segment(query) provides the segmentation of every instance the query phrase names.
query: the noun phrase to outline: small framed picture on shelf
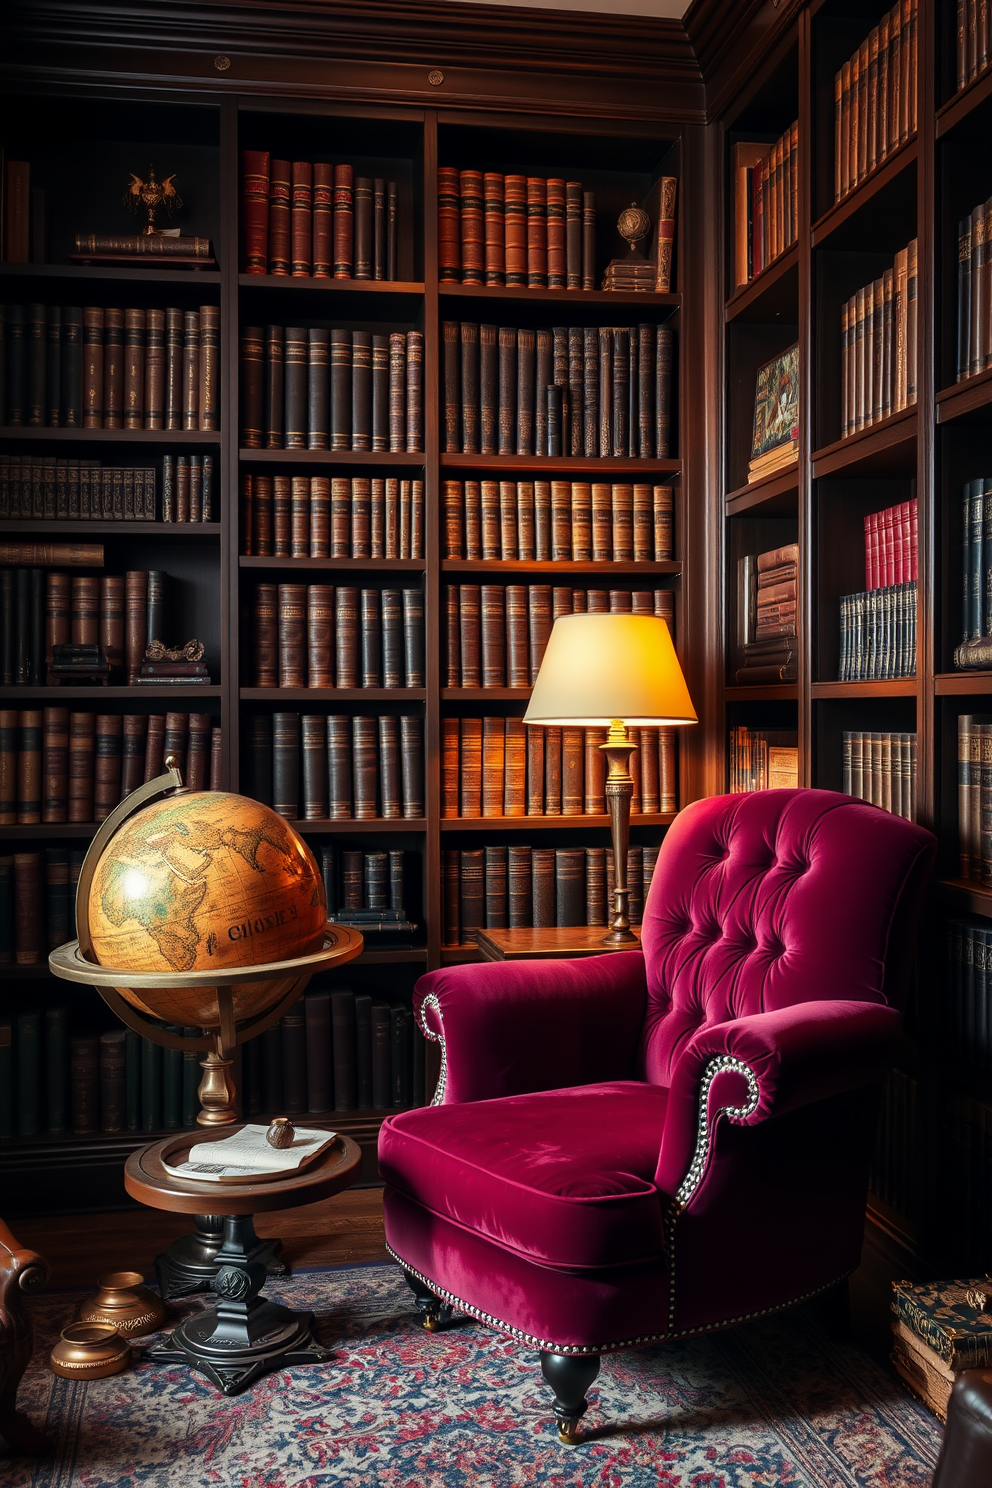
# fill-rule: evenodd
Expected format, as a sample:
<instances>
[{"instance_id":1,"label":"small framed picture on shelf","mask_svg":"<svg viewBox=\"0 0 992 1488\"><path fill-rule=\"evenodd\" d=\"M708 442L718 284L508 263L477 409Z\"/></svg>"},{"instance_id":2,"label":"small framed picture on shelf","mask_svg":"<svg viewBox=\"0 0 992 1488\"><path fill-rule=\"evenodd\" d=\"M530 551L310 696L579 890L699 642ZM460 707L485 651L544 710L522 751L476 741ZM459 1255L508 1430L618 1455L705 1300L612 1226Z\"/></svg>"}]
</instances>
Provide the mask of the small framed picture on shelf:
<instances>
[{"instance_id":1,"label":"small framed picture on shelf","mask_svg":"<svg viewBox=\"0 0 992 1488\"><path fill-rule=\"evenodd\" d=\"M752 446L748 479L752 483L788 465L797 457L799 404L799 350L797 342L760 367L757 372Z\"/></svg>"}]
</instances>

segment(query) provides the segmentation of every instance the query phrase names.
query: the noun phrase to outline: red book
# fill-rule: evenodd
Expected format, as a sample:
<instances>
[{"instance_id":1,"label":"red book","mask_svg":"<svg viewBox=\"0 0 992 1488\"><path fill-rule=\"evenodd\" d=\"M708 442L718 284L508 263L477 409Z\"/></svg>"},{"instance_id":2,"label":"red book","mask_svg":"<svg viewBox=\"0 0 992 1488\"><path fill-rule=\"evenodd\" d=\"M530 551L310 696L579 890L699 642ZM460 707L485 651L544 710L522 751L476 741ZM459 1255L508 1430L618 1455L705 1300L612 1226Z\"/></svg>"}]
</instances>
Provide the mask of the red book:
<instances>
[{"instance_id":1,"label":"red book","mask_svg":"<svg viewBox=\"0 0 992 1488\"><path fill-rule=\"evenodd\" d=\"M290 272L291 222L291 165L288 161L272 160L270 174L269 221L269 272L274 275L288 276Z\"/></svg>"},{"instance_id":2,"label":"red book","mask_svg":"<svg viewBox=\"0 0 992 1488\"><path fill-rule=\"evenodd\" d=\"M439 283L460 283L461 258L460 249L460 189L459 172L456 167L439 167L437 172L438 182L438 261Z\"/></svg>"},{"instance_id":3,"label":"red book","mask_svg":"<svg viewBox=\"0 0 992 1488\"><path fill-rule=\"evenodd\" d=\"M874 514L869 514L864 517L865 580L866 591L875 588L875 551Z\"/></svg>"},{"instance_id":4,"label":"red book","mask_svg":"<svg viewBox=\"0 0 992 1488\"><path fill-rule=\"evenodd\" d=\"M313 277L326 278L331 277L333 264L332 255L333 223L333 167L330 163L316 162L313 167L313 223L312 268Z\"/></svg>"},{"instance_id":5,"label":"red book","mask_svg":"<svg viewBox=\"0 0 992 1488\"><path fill-rule=\"evenodd\" d=\"M333 278L349 278L353 277L354 244L353 168L349 165L342 164L334 166L333 243Z\"/></svg>"},{"instance_id":6,"label":"red book","mask_svg":"<svg viewBox=\"0 0 992 1488\"><path fill-rule=\"evenodd\" d=\"M483 172L476 170L462 170L460 174L461 256L463 284L484 284L485 252L484 201Z\"/></svg>"},{"instance_id":7,"label":"red book","mask_svg":"<svg viewBox=\"0 0 992 1488\"><path fill-rule=\"evenodd\" d=\"M566 214L565 183L563 179L552 178L547 181L547 282L549 288L565 288L567 283L566 274Z\"/></svg>"},{"instance_id":8,"label":"red book","mask_svg":"<svg viewBox=\"0 0 992 1488\"><path fill-rule=\"evenodd\" d=\"M893 512L891 508L881 514L882 551L883 559L882 586L889 586L895 582L895 535L893 519Z\"/></svg>"},{"instance_id":9,"label":"red book","mask_svg":"<svg viewBox=\"0 0 992 1488\"><path fill-rule=\"evenodd\" d=\"M909 508L910 528L911 570L910 579L915 582L918 578L918 510L916 502L911 501L907 503Z\"/></svg>"},{"instance_id":10,"label":"red book","mask_svg":"<svg viewBox=\"0 0 992 1488\"><path fill-rule=\"evenodd\" d=\"M527 178L527 288L547 287L548 278L548 234L547 211L547 182L542 178Z\"/></svg>"},{"instance_id":11,"label":"red book","mask_svg":"<svg viewBox=\"0 0 992 1488\"><path fill-rule=\"evenodd\" d=\"M242 208L243 264L245 273L266 275L268 266L270 159L269 152L244 150L242 154Z\"/></svg>"},{"instance_id":12,"label":"red book","mask_svg":"<svg viewBox=\"0 0 992 1488\"><path fill-rule=\"evenodd\" d=\"M313 171L310 162L292 162L291 228L291 273L293 277L309 277L311 273L312 223L312 187Z\"/></svg>"}]
</instances>

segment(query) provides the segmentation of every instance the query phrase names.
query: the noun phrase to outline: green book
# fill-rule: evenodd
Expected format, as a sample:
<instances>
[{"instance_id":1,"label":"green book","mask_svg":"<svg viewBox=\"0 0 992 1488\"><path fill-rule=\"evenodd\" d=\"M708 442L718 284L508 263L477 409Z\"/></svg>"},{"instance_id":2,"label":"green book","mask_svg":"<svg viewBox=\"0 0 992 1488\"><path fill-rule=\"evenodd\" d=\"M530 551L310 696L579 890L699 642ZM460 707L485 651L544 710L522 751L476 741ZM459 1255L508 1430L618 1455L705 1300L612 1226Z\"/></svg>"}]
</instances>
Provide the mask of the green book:
<instances>
[{"instance_id":1,"label":"green book","mask_svg":"<svg viewBox=\"0 0 992 1488\"><path fill-rule=\"evenodd\" d=\"M13 908L13 855L0 855L0 964L11 964L14 960Z\"/></svg>"},{"instance_id":2,"label":"green book","mask_svg":"<svg viewBox=\"0 0 992 1488\"><path fill-rule=\"evenodd\" d=\"M992 1361L992 1280L987 1277L975 1280L951 1280L915 1285L905 1281L893 1283L892 1309L907 1327L955 1371L973 1368L988 1368Z\"/></svg>"},{"instance_id":3,"label":"green book","mask_svg":"<svg viewBox=\"0 0 992 1488\"><path fill-rule=\"evenodd\" d=\"M16 1051L17 1075L17 1134L24 1136L37 1135L40 1129L41 1037L41 1012L30 1012L17 1015Z\"/></svg>"},{"instance_id":4,"label":"green book","mask_svg":"<svg viewBox=\"0 0 992 1488\"><path fill-rule=\"evenodd\" d=\"M141 1129L149 1133L162 1130L162 1049L149 1040L141 1038Z\"/></svg>"},{"instance_id":5,"label":"green book","mask_svg":"<svg viewBox=\"0 0 992 1488\"><path fill-rule=\"evenodd\" d=\"M200 1063L203 1056L203 1051L186 1049L183 1054L182 1125L187 1128L196 1126L200 1107L197 1091L202 1077ZM200 1037L201 1030L191 1027L183 1027L182 1032L185 1037Z\"/></svg>"},{"instance_id":6,"label":"green book","mask_svg":"<svg viewBox=\"0 0 992 1488\"><path fill-rule=\"evenodd\" d=\"M0 1139L12 1137L13 1133L13 1047L14 1033L13 1026L9 1019L1 1019L0 1024Z\"/></svg>"},{"instance_id":7,"label":"green book","mask_svg":"<svg viewBox=\"0 0 992 1488\"><path fill-rule=\"evenodd\" d=\"M125 1128L129 1131L138 1131L141 1127L141 1038L134 1030L127 1029L125 1033Z\"/></svg>"},{"instance_id":8,"label":"green book","mask_svg":"<svg viewBox=\"0 0 992 1488\"><path fill-rule=\"evenodd\" d=\"M178 1130L182 1125L183 1056L182 1051L168 1048L162 1048L162 1124L165 1130ZM174 1025L166 1025L166 1031L173 1034L180 1034L182 1029Z\"/></svg>"},{"instance_id":9,"label":"green book","mask_svg":"<svg viewBox=\"0 0 992 1488\"><path fill-rule=\"evenodd\" d=\"M47 1128L50 1133L66 1132L69 1127L68 1093L69 1073L69 1044L68 1011L65 1006L48 1008L45 1014L45 1059L47 1102Z\"/></svg>"}]
</instances>

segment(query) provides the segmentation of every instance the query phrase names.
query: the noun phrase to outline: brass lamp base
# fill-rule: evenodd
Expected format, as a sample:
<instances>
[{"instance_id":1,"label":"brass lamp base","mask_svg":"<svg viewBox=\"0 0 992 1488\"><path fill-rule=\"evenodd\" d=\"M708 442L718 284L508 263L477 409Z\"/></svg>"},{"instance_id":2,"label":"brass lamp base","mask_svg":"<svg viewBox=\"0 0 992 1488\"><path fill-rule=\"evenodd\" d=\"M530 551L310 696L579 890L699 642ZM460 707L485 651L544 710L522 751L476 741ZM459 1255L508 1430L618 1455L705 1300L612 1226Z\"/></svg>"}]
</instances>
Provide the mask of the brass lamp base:
<instances>
[{"instance_id":1,"label":"brass lamp base","mask_svg":"<svg viewBox=\"0 0 992 1488\"><path fill-rule=\"evenodd\" d=\"M637 945L637 937L630 928L629 913L629 888L627 882L627 859L629 840L630 811L633 792L633 781L629 771L630 756L638 747L630 741L626 726L621 720L613 720L605 743L599 746L606 756L608 772L605 788L605 797L610 818L614 863L614 903L608 931L601 943L608 946Z\"/></svg>"}]
</instances>

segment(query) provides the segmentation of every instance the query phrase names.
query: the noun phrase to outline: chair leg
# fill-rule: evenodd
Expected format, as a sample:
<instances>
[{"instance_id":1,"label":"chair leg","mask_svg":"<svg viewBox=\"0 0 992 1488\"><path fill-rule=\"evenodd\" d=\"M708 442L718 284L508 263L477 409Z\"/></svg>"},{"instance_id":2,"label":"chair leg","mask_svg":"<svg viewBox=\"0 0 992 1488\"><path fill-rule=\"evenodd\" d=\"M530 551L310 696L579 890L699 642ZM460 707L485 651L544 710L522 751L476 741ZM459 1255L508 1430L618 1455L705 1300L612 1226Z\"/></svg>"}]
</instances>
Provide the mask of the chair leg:
<instances>
[{"instance_id":1,"label":"chair leg","mask_svg":"<svg viewBox=\"0 0 992 1488\"><path fill-rule=\"evenodd\" d=\"M416 1300L416 1304L422 1320L422 1325L425 1331L440 1331L451 1321L452 1308L433 1293L427 1285L409 1271L404 1270L404 1276Z\"/></svg>"},{"instance_id":2,"label":"chair leg","mask_svg":"<svg viewBox=\"0 0 992 1488\"><path fill-rule=\"evenodd\" d=\"M579 1439L577 1431L579 1421L587 1409L586 1392L597 1377L600 1367L599 1354L563 1355L542 1351L540 1355L542 1374L555 1393L553 1408L557 1425L559 1440L563 1445L576 1445Z\"/></svg>"}]
</instances>

